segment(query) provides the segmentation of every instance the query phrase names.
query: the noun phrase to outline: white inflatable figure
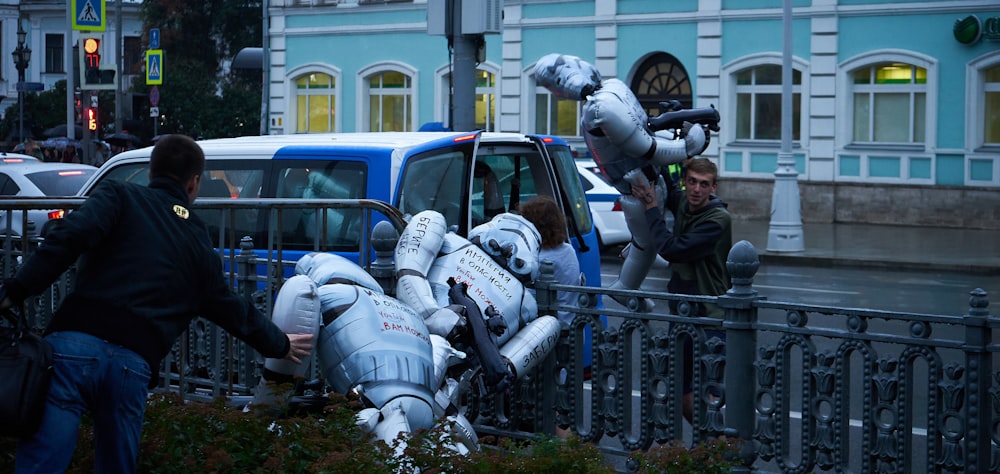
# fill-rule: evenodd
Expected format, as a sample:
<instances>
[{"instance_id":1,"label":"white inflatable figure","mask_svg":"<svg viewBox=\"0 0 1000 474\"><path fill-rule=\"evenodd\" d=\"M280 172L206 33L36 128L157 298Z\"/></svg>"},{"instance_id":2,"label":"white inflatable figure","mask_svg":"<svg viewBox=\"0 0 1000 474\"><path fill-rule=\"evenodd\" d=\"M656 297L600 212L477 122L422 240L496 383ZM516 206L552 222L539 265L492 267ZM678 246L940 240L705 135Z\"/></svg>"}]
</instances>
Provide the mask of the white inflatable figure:
<instances>
[{"instance_id":1,"label":"white inflatable figure","mask_svg":"<svg viewBox=\"0 0 1000 474\"><path fill-rule=\"evenodd\" d=\"M609 286L614 289L638 289L648 273L657 255L644 216L646 204L632 196L629 180L646 179L653 183L661 210L665 204L666 186L660 174L660 168L700 154L707 145L707 136L703 127L686 124L681 137L675 138L672 133L654 133L650 128L648 115L631 90L619 79L603 80L595 67L575 56L556 54L548 54L537 61L534 72L537 83L547 89L555 96L565 99L583 101L581 129L589 149L604 174L622 195L621 202L632 240L618 279ZM653 301L645 300L634 310L649 311L653 309Z\"/></svg>"},{"instance_id":2,"label":"white inflatable figure","mask_svg":"<svg viewBox=\"0 0 1000 474\"><path fill-rule=\"evenodd\" d=\"M467 353L481 371L480 390L503 391L515 380L537 365L554 347L560 331L560 322L552 315L539 316L535 299L524 286L538 275L538 253L541 240L538 232L530 222L516 214L502 213L471 231L468 239L448 231L444 215L428 209L413 215L398 241L395 258L397 285L396 296L423 317L431 333L440 336Z\"/></svg>"},{"instance_id":3,"label":"white inflatable figure","mask_svg":"<svg viewBox=\"0 0 1000 474\"><path fill-rule=\"evenodd\" d=\"M402 302L385 294L376 280L356 264L335 254L312 253L301 258L296 265L296 274L283 284L275 301L272 320L286 332L311 333L316 336L315 352L324 381L337 393L358 395L366 407L358 414L358 423L391 445L400 434L430 427L445 415L451 400L434 392L443 384L446 366L465 355L453 350L442 339L435 348L434 340L422 318ZM274 404L275 400L266 382L282 382L304 377L309 364L307 359L300 366L280 359L265 359L263 378L252 405ZM461 446L453 447L461 452L477 449L477 441L469 423L461 415L449 414L448 421Z\"/></svg>"}]
</instances>

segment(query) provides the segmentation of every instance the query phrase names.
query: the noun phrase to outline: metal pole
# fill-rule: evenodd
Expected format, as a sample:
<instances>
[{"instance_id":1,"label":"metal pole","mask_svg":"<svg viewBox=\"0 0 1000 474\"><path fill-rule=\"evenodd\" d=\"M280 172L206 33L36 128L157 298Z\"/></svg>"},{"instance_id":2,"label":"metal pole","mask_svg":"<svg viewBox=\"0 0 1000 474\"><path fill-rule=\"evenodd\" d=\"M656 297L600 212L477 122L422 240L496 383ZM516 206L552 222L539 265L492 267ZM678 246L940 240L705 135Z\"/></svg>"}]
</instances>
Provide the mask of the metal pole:
<instances>
[{"instance_id":1,"label":"metal pole","mask_svg":"<svg viewBox=\"0 0 1000 474\"><path fill-rule=\"evenodd\" d=\"M781 138L781 149L778 155L772 199L771 219L768 235L767 251L775 252L800 252L804 250L804 246L799 192L794 157L792 153L793 110L792 105L792 0L784 0L783 21L782 107Z\"/></svg>"},{"instance_id":2,"label":"metal pole","mask_svg":"<svg viewBox=\"0 0 1000 474\"><path fill-rule=\"evenodd\" d=\"M23 25L23 18L18 17L18 28L17 32L18 40L17 45L14 52L15 66L18 72L18 82L17 86L19 111L19 139L23 144L24 140L24 93L23 91L25 79L25 71L28 65L25 43L26 41L26 32Z\"/></svg>"},{"instance_id":3,"label":"metal pole","mask_svg":"<svg viewBox=\"0 0 1000 474\"><path fill-rule=\"evenodd\" d=\"M454 107L452 129L456 131L467 131L475 129L475 75L476 71L477 35L461 35L462 25L461 0L452 0L454 5L451 21L453 26L454 50L452 78L454 101Z\"/></svg>"},{"instance_id":4,"label":"metal pole","mask_svg":"<svg viewBox=\"0 0 1000 474\"><path fill-rule=\"evenodd\" d=\"M122 102L123 90L123 79L122 81L124 52L122 27L123 29L122 6L122 0L116 0L116 37L115 41L116 67L117 84L115 88L115 99L114 132L123 132L122 128L123 118L123 106Z\"/></svg>"},{"instance_id":5,"label":"metal pole","mask_svg":"<svg viewBox=\"0 0 1000 474\"><path fill-rule=\"evenodd\" d=\"M73 70L73 35L72 22L73 8L70 0L66 0L66 29L64 53L64 62L67 72L67 106L66 110L67 124L67 138L70 140L75 140L75 115L74 117L75 105L74 95L77 79L72 72ZM84 54L81 50L80 54Z\"/></svg>"}]
</instances>

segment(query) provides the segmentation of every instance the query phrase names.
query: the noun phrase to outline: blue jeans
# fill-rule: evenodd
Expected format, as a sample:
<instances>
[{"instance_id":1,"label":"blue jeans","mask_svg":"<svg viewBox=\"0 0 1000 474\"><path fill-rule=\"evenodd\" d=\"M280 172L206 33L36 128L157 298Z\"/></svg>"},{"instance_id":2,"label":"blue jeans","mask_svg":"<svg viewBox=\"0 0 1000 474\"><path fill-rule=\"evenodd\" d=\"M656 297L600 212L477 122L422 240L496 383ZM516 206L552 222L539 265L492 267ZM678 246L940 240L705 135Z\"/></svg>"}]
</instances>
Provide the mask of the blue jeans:
<instances>
[{"instance_id":1,"label":"blue jeans","mask_svg":"<svg viewBox=\"0 0 1000 474\"><path fill-rule=\"evenodd\" d=\"M54 356L52 377L40 428L33 436L19 440L16 458L16 473L49 473L66 471L74 453L81 416L85 412L91 412L94 421L95 464L93 472L108 473L131 473L136 471L136 461L148 391L147 386L151 376L149 364L133 351L84 333L76 332L56 332L45 337L53 346Z\"/></svg>"}]
</instances>

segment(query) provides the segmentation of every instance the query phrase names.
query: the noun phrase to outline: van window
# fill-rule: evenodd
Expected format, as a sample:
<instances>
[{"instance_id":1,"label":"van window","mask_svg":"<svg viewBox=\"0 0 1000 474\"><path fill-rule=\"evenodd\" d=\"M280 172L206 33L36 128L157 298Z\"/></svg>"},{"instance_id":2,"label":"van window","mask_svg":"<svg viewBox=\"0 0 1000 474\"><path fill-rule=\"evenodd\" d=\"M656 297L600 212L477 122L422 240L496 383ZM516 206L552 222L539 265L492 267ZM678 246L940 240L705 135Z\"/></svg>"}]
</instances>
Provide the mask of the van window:
<instances>
[{"instance_id":1,"label":"van window","mask_svg":"<svg viewBox=\"0 0 1000 474\"><path fill-rule=\"evenodd\" d=\"M588 203L581 182L587 182L579 176L579 172L569 147L565 146L548 146L547 149L552 157L560 187L567 206L569 207L568 212L572 214L571 226L575 221L576 229L580 235L587 235L593 231L593 224ZM570 229L572 238L574 229Z\"/></svg>"},{"instance_id":2,"label":"van window","mask_svg":"<svg viewBox=\"0 0 1000 474\"><path fill-rule=\"evenodd\" d=\"M409 160L401 181L398 207L403 214L413 215L424 210L433 209L443 214L449 227L458 226L462 219L461 205L463 201L463 177L467 155L460 151L450 151L443 153L438 152L415 156Z\"/></svg>"},{"instance_id":3,"label":"van window","mask_svg":"<svg viewBox=\"0 0 1000 474\"><path fill-rule=\"evenodd\" d=\"M257 160L206 160L206 169L202 177L198 198L217 199L259 198L265 173L266 162ZM263 222L260 211L253 209L236 209L231 216L218 209L198 209L197 214L205 223L213 239L217 238L220 227L228 230L232 227L234 238L239 239L245 236L251 236L258 245L266 241L257 223Z\"/></svg>"},{"instance_id":4,"label":"van window","mask_svg":"<svg viewBox=\"0 0 1000 474\"><path fill-rule=\"evenodd\" d=\"M143 162L141 163L129 163L113 168L104 174L101 180L112 179L142 185L148 185L149 179L149 162Z\"/></svg>"},{"instance_id":5,"label":"van window","mask_svg":"<svg viewBox=\"0 0 1000 474\"><path fill-rule=\"evenodd\" d=\"M367 191L367 168L365 163L356 161L320 161L290 164L282 160L281 166L275 170L276 182L276 197L298 199L365 199ZM357 248L360 244L362 219L361 210L357 208L349 209L326 208L322 209L290 209L282 213L282 238L287 248L308 250L318 244L332 250Z\"/></svg>"},{"instance_id":6,"label":"van window","mask_svg":"<svg viewBox=\"0 0 1000 474\"><path fill-rule=\"evenodd\" d=\"M474 227L488 221L498 213L516 211L519 204L539 194L555 196L550 173L541 155L533 146L518 147L502 146L481 146L479 150L474 174L471 204L472 226Z\"/></svg>"}]
</instances>

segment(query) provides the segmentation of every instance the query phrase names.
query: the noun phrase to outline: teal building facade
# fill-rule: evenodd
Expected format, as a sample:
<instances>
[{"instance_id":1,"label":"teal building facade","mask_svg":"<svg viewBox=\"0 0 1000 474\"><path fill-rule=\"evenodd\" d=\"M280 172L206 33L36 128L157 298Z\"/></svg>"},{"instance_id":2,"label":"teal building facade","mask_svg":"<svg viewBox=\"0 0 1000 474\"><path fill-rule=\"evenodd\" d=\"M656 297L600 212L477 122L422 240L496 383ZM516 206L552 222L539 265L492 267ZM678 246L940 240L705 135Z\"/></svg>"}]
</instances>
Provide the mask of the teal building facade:
<instances>
[{"instance_id":1,"label":"teal building facade","mask_svg":"<svg viewBox=\"0 0 1000 474\"><path fill-rule=\"evenodd\" d=\"M838 194L890 189L906 202L948 200L955 191L988 211L985 217L960 217L945 224L986 226L978 220L1000 221L1000 55L1000 4L990 0L792 0L793 152L803 191L803 218L822 220L875 219L838 210ZM617 77L629 85L652 115L661 101L675 99L690 107L717 106L722 116L722 130L704 154L718 163L722 177L735 184L729 188L737 202L742 193L757 193L772 180L780 147L783 0L474 0L486 9L502 7L502 26L486 32L476 72L476 126L487 130L557 134L570 140L582 154L587 153L578 124L579 103L558 100L535 84L531 74L536 59L553 52L576 55L594 64L605 77ZM266 61L268 134L342 131L416 130L434 122L449 123L452 48L444 36L428 34L428 17L434 24L441 0L272 0L267 7ZM927 220L943 219L955 205L924 209ZM919 217L901 223L927 224ZM768 214L750 205L746 212Z\"/></svg>"}]
</instances>

